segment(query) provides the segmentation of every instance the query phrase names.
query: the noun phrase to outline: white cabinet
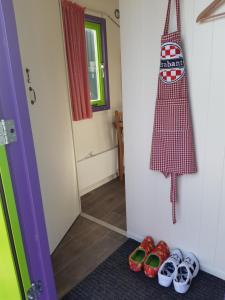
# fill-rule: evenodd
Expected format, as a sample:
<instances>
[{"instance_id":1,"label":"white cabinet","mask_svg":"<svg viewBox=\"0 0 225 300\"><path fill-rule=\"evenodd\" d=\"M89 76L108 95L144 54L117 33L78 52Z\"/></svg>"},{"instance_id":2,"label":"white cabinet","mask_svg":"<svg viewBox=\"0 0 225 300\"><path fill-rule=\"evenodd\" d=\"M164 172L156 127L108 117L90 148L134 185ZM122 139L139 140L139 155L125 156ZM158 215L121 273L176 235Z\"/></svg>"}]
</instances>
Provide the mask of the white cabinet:
<instances>
[{"instance_id":1,"label":"white cabinet","mask_svg":"<svg viewBox=\"0 0 225 300\"><path fill-rule=\"evenodd\" d=\"M80 212L80 206L77 183L73 139L68 88L67 83L63 41L61 26L59 3L58 0L14 0L14 6L18 31L20 48L29 108L31 122L36 154L44 209L51 252L55 249L57 245L70 227ZM30 86L35 90L36 96L36 103L32 105L30 100L33 96L33 92L28 91ZM26 67L30 69L30 85L27 81Z\"/></svg>"}]
</instances>

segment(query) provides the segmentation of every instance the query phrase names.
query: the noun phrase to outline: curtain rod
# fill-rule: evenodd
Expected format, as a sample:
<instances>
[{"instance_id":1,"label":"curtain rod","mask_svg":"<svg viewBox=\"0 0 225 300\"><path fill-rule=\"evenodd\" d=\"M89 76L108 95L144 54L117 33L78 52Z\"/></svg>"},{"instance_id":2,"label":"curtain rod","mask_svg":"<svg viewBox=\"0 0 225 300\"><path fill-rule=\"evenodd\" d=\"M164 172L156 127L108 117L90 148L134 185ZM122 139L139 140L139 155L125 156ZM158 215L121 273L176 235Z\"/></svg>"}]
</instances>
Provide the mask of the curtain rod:
<instances>
[{"instance_id":1,"label":"curtain rod","mask_svg":"<svg viewBox=\"0 0 225 300\"><path fill-rule=\"evenodd\" d=\"M103 15L109 18L116 26L120 28L120 25L108 14L102 11L100 11L88 8L89 7L85 7L85 9L91 12Z\"/></svg>"}]
</instances>

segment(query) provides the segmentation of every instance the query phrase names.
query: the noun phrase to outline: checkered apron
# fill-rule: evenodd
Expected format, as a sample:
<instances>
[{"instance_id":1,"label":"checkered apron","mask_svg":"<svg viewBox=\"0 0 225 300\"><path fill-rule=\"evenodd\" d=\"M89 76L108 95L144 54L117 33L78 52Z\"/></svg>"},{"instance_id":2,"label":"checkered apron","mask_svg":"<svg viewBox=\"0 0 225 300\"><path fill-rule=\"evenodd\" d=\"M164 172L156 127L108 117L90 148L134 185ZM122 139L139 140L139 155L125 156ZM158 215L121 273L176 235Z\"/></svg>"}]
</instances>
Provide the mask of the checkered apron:
<instances>
[{"instance_id":1,"label":"checkered apron","mask_svg":"<svg viewBox=\"0 0 225 300\"><path fill-rule=\"evenodd\" d=\"M158 90L155 110L155 114L152 143L150 166L151 170L161 171L167 177L171 176L171 183L170 200L172 203L172 213L173 223L176 223L177 178L177 176L185 174L197 172L191 117L188 96L188 91L187 76L184 63L183 52L181 46L181 33L180 10L180 1L176 0L177 31L168 34L170 16L171 0L169 0L168 5L167 14L164 31L161 41L161 55L160 70L158 84Z\"/></svg>"}]
</instances>

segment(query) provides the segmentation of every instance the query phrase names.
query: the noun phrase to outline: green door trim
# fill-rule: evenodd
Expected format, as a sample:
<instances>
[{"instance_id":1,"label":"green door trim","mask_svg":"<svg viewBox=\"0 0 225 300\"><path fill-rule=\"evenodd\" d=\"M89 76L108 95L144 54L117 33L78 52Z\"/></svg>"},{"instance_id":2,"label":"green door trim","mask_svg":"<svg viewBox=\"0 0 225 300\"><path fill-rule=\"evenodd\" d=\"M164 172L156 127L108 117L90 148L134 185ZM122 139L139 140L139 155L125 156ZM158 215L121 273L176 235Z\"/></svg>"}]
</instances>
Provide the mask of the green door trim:
<instances>
[{"instance_id":1,"label":"green door trim","mask_svg":"<svg viewBox=\"0 0 225 300\"><path fill-rule=\"evenodd\" d=\"M91 99L91 105L96 106L103 106L105 103L105 99L104 82L104 78L103 73L101 69L103 61L102 55L103 53L102 45L101 28L101 24L89 21L85 21L85 29L89 29L94 31L96 34L96 45L95 53L97 53L97 59L98 87L98 92L99 98L97 99ZM87 48L87 52L88 54L88 50Z\"/></svg>"},{"instance_id":2,"label":"green door trim","mask_svg":"<svg viewBox=\"0 0 225 300\"><path fill-rule=\"evenodd\" d=\"M12 299L17 300L25 299L22 283L21 276L17 275L21 272L18 272L18 263L15 259L15 250L11 242L12 238L10 232L6 215L5 206L3 203L6 200L3 200L4 196L2 198L2 192L1 190L0 203L0 226L1 230L0 245L0 263L1 267L0 276L0 299L8 300Z\"/></svg>"},{"instance_id":3,"label":"green door trim","mask_svg":"<svg viewBox=\"0 0 225 300\"><path fill-rule=\"evenodd\" d=\"M7 228L9 241L11 246L11 254L14 260L14 270L17 274L18 284L22 286L21 299L27 299L27 292L31 285L30 280L24 248L23 243L17 211L13 189L11 179L5 146L0 146L0 192L1 209L4 216L5 222Z\"/></svg>"}]
</instances>

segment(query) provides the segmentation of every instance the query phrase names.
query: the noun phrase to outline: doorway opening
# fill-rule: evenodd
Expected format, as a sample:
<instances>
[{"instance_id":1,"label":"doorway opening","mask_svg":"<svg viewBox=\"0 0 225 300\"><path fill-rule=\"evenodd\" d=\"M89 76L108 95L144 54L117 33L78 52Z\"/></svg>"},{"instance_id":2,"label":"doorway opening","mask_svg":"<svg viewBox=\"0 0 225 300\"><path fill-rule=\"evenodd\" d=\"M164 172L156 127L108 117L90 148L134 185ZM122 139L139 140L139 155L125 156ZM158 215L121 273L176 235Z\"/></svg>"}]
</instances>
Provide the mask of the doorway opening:
<instances>
[{"instance_id":1,"label":"doorway opening","mask_svg":"<svg viewBox=\"0 0 225 300\"><path fill-rule=\"evenodd\" d=\"M77 169L79 189L81 198L81 204L82 216L118 232L122 234L126 235L126 216L124 179L123 144L122 94L121 81L121 74L120 31L119 19L115 17L118 10L118 1L109 1L104 5L97 1L91 5L86 1L79 0L75 3L86 6L85 15L85 29L88 67L88 75L93 114L93 118L79 122L74 122L73 127L74 131L77 165Z\"/></svg>"}]
</instances>

